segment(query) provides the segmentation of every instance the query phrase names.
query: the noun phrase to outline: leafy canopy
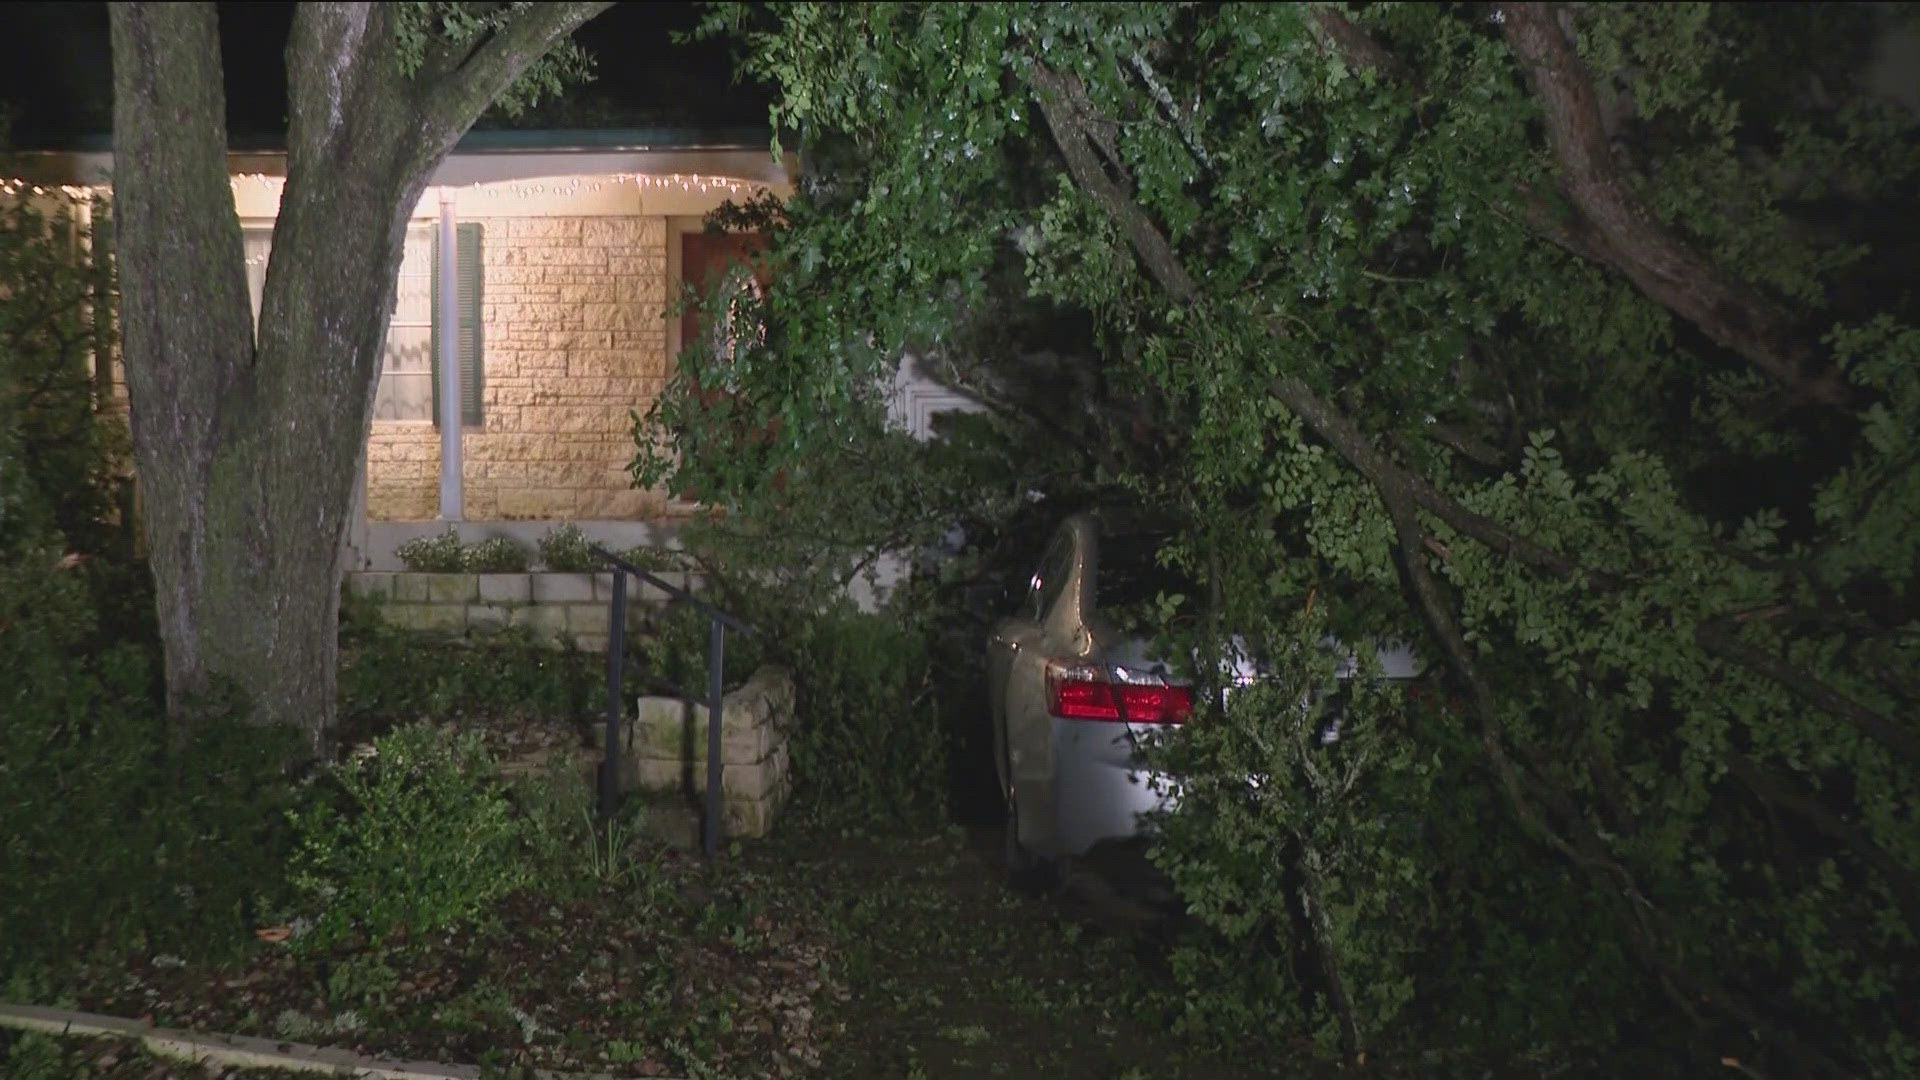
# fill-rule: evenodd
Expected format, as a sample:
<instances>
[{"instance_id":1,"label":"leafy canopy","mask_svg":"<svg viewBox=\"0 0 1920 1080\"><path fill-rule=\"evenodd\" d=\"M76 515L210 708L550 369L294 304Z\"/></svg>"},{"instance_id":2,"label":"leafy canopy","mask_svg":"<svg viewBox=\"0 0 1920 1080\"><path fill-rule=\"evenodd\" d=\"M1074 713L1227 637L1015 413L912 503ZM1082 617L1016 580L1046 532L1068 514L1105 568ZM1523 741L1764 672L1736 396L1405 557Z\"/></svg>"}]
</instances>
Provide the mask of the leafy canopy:
<instances>
[{"instance_id":1,"label":"leafy canopy","mask_svg":"<svg viewBox=\"0 0 1920 1080\"><path fill-rule=\"evenodd\" d=\"M1911 990L1920 876L1914 526L1920 519L1920 381L1906 249L1875 241L1915 192L1914 118L1874 99L1855 75L1879 25L1874 11L1798 5L1116 5L717 5L707 27L742 41L748 70L780 87L773 119L800 132L809 175L778 215L765 343L725 357L693 356L643 436L642 461L766 528L812 504L859 508L825 530L857 544L934 487L982 519L1014 517L1026 456L937 484L939 449L894 453L894 475L818 468L884 447L882 387L905 351L999 404L1001 448L1023 444L1050 406L1101 433L1061 461L1078 487L1186 509L1192 526L1163 556L1196 572L1214 625L1280 627L1313 596L1342 637L1413 636L1464 703L1450 712L1409 713L1394 735L1426 750L1377 754L1355 779L1371 805L1434 817L1450 841L1411 846L1363 831L1342 848L1348 914L1419 902L1437 915L1425 947L1337 918L1315 944L1322 971L1362 970L1384 990L1362 999L1308 986L1348 1056L1419 1023L1487 1045L1597 1053L1645 1030L1704 1056L1780 1062L1787 1072L1902 1075L1920 1060L1893 1003ZM1307 822L1257 813L1244 830L1190 829L1169 855L1192 891L1231 873L1263 834L1295 860L1316 849ZM1188 759L1224 777L1269 770L1285 700L1218 719L1244 735ZM1035 401L1033 371L1065 353L1082 377L1068 404ZM1523 1017L1472 994L1468 965L1485 963L1508 994L1540 1005ZM1529 941L1598 938L1612 955L1587 979L1581 947L1535 954ZM1281 933L1296 900L1270 894L1216 925L1254 916ZM726 366L724 424L698 404ZM689 453L729 430L738 453Z\"/></svg>"}]
</instances>

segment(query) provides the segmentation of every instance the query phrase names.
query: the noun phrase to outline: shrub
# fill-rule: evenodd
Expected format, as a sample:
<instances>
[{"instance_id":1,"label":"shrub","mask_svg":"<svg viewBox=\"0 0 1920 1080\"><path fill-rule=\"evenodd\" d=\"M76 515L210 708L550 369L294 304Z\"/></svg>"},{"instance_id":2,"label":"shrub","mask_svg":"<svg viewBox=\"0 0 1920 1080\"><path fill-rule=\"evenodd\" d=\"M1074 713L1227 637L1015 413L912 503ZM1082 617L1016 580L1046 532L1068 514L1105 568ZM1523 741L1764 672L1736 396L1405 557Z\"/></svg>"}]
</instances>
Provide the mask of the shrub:
<instances>
[{"instance_id":1,"label":"shrub","mask_svg":"<svg viewBox=\"0 0 1920 1080\"><path fill-rule=\"evenodd\" d=\"M608 569L608 565L590 551L590 542L576 525L566 524L551 529L539 542L540 561L547 570L558 572L596 572ZM674 550L646 545L641 545L621 551L612 552L619 558L640 569L655 572L677 571L685 568L681 553Z\"/></svg>"},{"instance_id":2,"label":"shrub","mask_svg":"<svg viewBox=\"0 0 1920 1080\"><path fill-rule=\"evenodd\" d=\"M292 881L314 913L311 929L300 939L306 947L323 948L360 932L377 944L403 933L426 933L470 919L487 903L524 880L517 824L492 760L476 734L449 732L424 723L404 726L374 741L372 753L329 770L330 798L288 813L298 839Z\"/></svg>"},{"instance_id":3,"label":"shrub","mask_svg":"<svg viewBox=\"0 0 1920 1080\"><path fill-rule=\"evenodd\" d=\"M773 645L777 656L793 670L796 683L796 727L792 739L793 767L804 794L800 807L818 821L840 825L891 823L910 828L932 828L944 822L947 808L949 747L933 696L927 643L922 630L893 612L861 613L848 604L785 626Z\"/></svg>"},{"instance_id":4,"label":"shrub","mask_svg":"<svg viewBox=\"0 0 1920 1080\"><path fill-rule=\"evenodd\" d=\"M0 726L0 967L37 956L52 957L139 944L151 950L203 953L239 943L245 917L278 892L287 840L278 815L293 793L282 771L298 740L292 732L249 725L239 714L219 712L179 722L170 736L149 657L136 647L118 646L96 656L20 648L18 640L0 640L0 676L14 692L5 696L6 723Z\"/></svg>"},{"instance_id":5,"label":"shrub","mask_svg":"<svg viewBox=\"0 0 1920 1080\"><path fill-rule=\"evenodd\" d=\"M352 623L343 625L338 712L346 739L358 739L398 722L422 719L539 718L562 722L592 717L604 703L604 660L568 646L553 646L537 638L527 628L511 627L484 636L458 638L401 629L380 621L376 610L356 608Z\"/></svg>"},{"instance_id":6,"label":"shrub","mask_svg":"<svg viewBox=\"0 0 1920 1080\"><path fill-rule=\"evenodd\" d=\"M456 531L450 525L446 531L436 536L415 538L397 546L395 555L409 571L435 573L458 573L466 569L466 550Z\"/></svg>"},{"instance_id":7,"label":"shrub","mask_svg":"<svg viewBox=\"0 0 1920 1080\"><path fill-rule=\"evenodd\" d=\"M549 571L570 573L591 572L599 568L598 561L590 552L588 539L576 524L566 523L550 528L537 543L540 563Z\"/></svg>"},{"instance_id":8,"label":"shrub","mask_svg":"<svg viewBox=\"0 0 1920 1080\"><path fill-rule=\"evenodd\" d=\"M150 949L203 953L242 941L241 919L256 901L275 891L285 839L278 815L288 790L280 770L294 743L289 733L250 727L230 711L183 718L171 732L164 721L154 654L103 632L79 569L62 559L63 544L17 465L4 423L0 423L0 719L0 970L139 943Z\"/></svg>"},{"instance_id":9,"label":"shrub","mask_svg":"<svg viewBox=\"0 0 1920 1080\"><path fill-rule=\"evenodd\" d=\"M620 558L639 569L661 574L683 571L689 567L683 553L672 549L640 545L618 553Z\"/></svg>"},{"instance_id":10,"label":"shrub","mask_svg":"<svg viewBox=\"0 0 1920 1080\"><path fill-rule=\"evenodd\" d=\"M642 678L657 691L703 698L707 690L711 624L707 615L690 603L673 603L655 621L650 635L639 642ZM761 664L771 659L773 645L761 634L744 635L728 632L723 659L723 685L729 689L742 685Z\"/></svg>"},{"instance_id":11,"label":"shrub","mask_svg":"<svg viewBox=\"0 0 1920 1080\"><path fill-rule=\"evenodd\" d=\"M518 820L527 861L544 887L612 885L631 880L642 869L633 849L645 803L638 799L625 800L619 815L609 821L598 820L594 780L580 762L568 755L555 755L542 770L520 775L508 785L519 814Z\"/></svg>"},{"instance_id":12,"label":"shrub","mask_svg":"<svg viewBox=\"0 0 1920 1080\"><path fill-rule=\"evenodd\" d=\"M528 569L529 557L525 548L513 539L503 536L492 536L465 548L463 562L466 571L477 573L521 573Z\"/></svg>"},{"instance_id":13,"label":"shrub","mask_svg":"<svg viewBox=\"0 0 1920 1080\"><path fill-rule=\"evenodd\" d=\"M130 437L119 409L98 408L88 354L115 335L112 305L99 305L96 290L101 285L114 295L109 243L94 244L90 252L107 264L90 266L88 255L72 242L77 223L70 208L47 212L36 201L10 197L0 207L0 326L6 327L6 346L0 350L0 421L18 441L26 480L37 490L37 499L70 550L96 553L121 541L123 529L111 519L131 451ZM93 222L104 225L110 218L110 207L96 204Z\"/></svg>"}]
</instances>

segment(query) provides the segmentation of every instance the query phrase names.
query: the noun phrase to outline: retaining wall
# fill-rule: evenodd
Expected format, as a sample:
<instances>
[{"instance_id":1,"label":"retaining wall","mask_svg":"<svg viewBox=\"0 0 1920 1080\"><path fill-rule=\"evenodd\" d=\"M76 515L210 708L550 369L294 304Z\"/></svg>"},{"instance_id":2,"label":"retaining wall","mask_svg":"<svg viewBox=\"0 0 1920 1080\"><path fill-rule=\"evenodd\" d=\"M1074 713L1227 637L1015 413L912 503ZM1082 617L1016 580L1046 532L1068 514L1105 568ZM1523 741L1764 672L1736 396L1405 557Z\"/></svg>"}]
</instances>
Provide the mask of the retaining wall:
<instances>
[{"instance_id":1,"label":"retaining wall","mask_svg":"<svg viewBox=\"0 0 1920 1080\"><path fill-rule=\"evenodd\" d=\"M557 642L569 640L584 651L606 651L612 599L612 574L537 572L502 574L390 572L354 572L344 575L347 594L380 601L382 616L398 627L455 633L525 626L543 638ZM637 632L667 603L668 595L657 588L630 578L627 583L629 632ZM696 574L673 573L660 575L677 586L696 592L701 581Z\"/></svg>"}]
</instances>

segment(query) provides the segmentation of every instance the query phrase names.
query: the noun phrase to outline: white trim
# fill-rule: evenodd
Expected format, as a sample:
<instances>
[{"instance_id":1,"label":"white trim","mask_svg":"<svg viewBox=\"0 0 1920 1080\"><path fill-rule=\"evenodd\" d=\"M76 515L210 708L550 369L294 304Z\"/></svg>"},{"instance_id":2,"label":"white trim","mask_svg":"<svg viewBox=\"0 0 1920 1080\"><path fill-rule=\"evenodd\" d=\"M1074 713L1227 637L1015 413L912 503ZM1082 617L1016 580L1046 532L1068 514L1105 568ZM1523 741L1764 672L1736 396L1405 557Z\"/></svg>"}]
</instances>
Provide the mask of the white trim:
<instances>
[{"instance_id":1,"label":"white trim","mask_svg":"<svg viewBox=\"0 0 1920 1080\"><path fill-rule=\"evenodd\" d=\"M888 410L889 422L923 442L934 436L932 419L935 414L948 411L976 412L985 411L986 405L962 392L933 381L921 368L916 358L910 355L903 358L895 373Z\"/></svg>"}]
</instances>

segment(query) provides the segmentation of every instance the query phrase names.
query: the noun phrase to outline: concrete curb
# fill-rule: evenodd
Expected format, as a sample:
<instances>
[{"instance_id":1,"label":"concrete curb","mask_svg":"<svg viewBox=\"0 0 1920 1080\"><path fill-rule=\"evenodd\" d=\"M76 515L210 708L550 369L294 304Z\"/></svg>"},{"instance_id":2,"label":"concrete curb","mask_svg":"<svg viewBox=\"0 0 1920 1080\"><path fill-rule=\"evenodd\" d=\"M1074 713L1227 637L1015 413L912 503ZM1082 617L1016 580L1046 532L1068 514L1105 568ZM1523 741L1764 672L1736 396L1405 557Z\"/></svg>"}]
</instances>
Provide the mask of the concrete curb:
<instances>
[{"instance_id":1,"label":"concrete curb","mask_svg":"<svg viewBox=\"0 0 1920 1080\"><path fill-rule=\"evenodd\" d=\"M100 1014L0 1003L0 1026L64 1036L106 1036L138 1040L153 1054L194 1064L246 1068L272 1068L353 1077L357 1080L481 1080L483 1070L477 1065L402 1061L367 1057L348 1051L288 1041L219 1034L198 1034ZM537 1070L533 1075L543 1080L614 1080L608 1075Z\"/></svg>"}]
</instances>

